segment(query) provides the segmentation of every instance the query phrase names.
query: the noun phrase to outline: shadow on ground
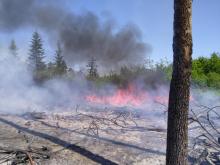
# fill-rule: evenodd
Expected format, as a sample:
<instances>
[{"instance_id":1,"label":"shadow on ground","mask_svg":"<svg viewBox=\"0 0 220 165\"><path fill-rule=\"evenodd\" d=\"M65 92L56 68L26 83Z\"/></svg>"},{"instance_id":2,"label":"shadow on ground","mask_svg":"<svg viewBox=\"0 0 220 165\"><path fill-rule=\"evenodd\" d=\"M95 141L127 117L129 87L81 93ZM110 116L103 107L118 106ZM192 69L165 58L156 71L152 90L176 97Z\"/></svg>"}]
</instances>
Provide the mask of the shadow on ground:
<instances>
[{"instance_id":1,"label":"shadow on ground","mask_svg":"<svg viewBox=\"0 0 220 165\"><path fill-rule=\"evenodd\" d=\"M81 147L74 144L71 144L65 141L53 136L43 133L26 128L12 122L2 118L0 118L0 122L4 123L24 132L31 134L38 137L43 138L61 146L70 150L78 153L84 156L93 161L103 165L116 165L118 164L101 156L93 153Z\"/></svg>"},{"instance_id":2,"label":"shadow on ground","mask_svg":"<svg viewBox=\"0 0 220 165\"><path fill-rule=\"evenodd\" d=\"M89 137L98 139L103 141L112 143L113 144L122 146L127 147L133 148L139 150L150 153L154 154L161 155L165 156L166 154L163 152L157 151L150 149L148 149L141 147L131 144L130 144L123 142L117 141L103 137L93 135L77 131L77 130L68 129L68 128L59 127L59 128L55 126L51 125L48 123L41 121L40 120L41 124L42 124L48 127L59 129L66 131L71 132L82 135Z\"/></svg>"}]
</instances>

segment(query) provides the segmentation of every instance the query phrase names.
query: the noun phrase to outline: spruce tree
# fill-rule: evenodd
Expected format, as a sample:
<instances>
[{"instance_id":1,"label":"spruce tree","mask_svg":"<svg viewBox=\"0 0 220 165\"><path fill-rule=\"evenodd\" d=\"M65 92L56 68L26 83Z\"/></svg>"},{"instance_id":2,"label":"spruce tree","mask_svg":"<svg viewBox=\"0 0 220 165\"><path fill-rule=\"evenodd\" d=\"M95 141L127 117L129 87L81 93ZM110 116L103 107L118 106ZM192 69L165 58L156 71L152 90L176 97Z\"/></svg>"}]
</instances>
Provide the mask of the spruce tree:
<instances>
[{"instance_id":1,"label":"spruce tree","mask_svg":"<svg viewBox=\"0 0 220 165\"><path fill-rule=\"evenodd\" d=\"M14 40L11 40L11 42L9 48L10 54L14 56L15 58L17 55L17 49L18 51L16 44Z\"/></svg>"},{"instance_id":2,"label":"spruce tree","mask_svg":"<svg viewBox=\"0 0 220 165\"><path fill-rule=\"evenodd\" d=\"M55 59L55 70L57 71L55 71L57 75L62 75L66 73L67 71L67 67L66 63L63 58L62 54L62 50L60 45L58 42L57 47Z\"/></svg>"},{"instance_id":3,"label":"spruce tree","mask_svg":"<svg viewBox=\"0 0 220 165\"><path fill-rule=\"evenodd\" d=\"M43 71L41 70L45 69L45 63L43 62L44 56L44 51L41 37L40 36L38 33L39 32L34 32L33 35L31 42L30 51L28 61L29 59L29 64L31 68L34 71L38 72L39 71Z\"/></svg>"},{"instance_id":4,"label":"spruce tree","mask_svg":"<svg viewBox=\"0 0 220 165\"><path fill-rule=\"evenodd\" d=\"M90 79L94 79L98 77L98 72L97 67L98 67L96 63L96 60L92 57L89 61L87 65L88 71L88 78Z\"/></svg>"}]
</instances>

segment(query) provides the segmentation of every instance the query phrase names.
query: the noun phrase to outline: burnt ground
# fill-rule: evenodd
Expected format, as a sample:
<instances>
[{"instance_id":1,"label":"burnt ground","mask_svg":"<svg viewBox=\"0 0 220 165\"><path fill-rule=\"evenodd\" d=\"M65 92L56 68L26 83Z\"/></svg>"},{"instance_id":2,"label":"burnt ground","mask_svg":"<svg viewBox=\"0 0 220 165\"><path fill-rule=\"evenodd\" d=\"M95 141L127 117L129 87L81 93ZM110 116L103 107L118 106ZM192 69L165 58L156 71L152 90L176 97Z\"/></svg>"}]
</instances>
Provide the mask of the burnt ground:
<instances>
[{"instance_id":1,"label":"burnt ground","mask_svg":"<svg viewBox=\"0 0 220 165\"><path fill-rule=\"evenodd\" d=\"M149 118L145 117L126 115L121 116L117 114L104 112L91 112L85 111L75 112L68 112L46 113L42 116L31 116L31 114L21 115L1 115L0 120L0 147L4 147L20 149L25 149L29 146L38 148L43 146L50 149L50 159L45 159L33 160L43 165L71 165L75 164L79 165L96 164L110 165L121 164L123 165L130 164L138 165L145 164L157 165L165 163L165 154L166 132L163 125L157 125L157 121L155 122ZM0 159L4 156L0 154ZM95 116L100 118L92 118ZM116 117L118 119L113 121Z\"/></svg>"}]
</instances>

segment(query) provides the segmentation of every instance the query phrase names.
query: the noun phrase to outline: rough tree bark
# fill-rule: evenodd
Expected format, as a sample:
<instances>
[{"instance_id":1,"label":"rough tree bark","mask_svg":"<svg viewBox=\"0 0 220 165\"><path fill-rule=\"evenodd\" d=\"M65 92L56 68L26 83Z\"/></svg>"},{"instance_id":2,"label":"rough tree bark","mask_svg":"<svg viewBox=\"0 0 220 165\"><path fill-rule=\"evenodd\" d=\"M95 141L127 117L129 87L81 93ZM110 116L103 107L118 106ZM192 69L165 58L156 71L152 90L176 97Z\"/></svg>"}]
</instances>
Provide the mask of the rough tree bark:
<instances>
[{"instance_id":1,"label":"rough tree bark","mask_svg":"<svg viewBox=\"0 0 220 165\"><path fill-rule=\"evenodd\" d=\"M174 0L174 26L173 49L173 71L172 78L170 86L169 100L168 111L168 125L167 140L166 165L184 165L188 164L187 156L188 138L188 113L190 94L190 87L192 55L192 0Z\"/></svg>"}]
</instances>

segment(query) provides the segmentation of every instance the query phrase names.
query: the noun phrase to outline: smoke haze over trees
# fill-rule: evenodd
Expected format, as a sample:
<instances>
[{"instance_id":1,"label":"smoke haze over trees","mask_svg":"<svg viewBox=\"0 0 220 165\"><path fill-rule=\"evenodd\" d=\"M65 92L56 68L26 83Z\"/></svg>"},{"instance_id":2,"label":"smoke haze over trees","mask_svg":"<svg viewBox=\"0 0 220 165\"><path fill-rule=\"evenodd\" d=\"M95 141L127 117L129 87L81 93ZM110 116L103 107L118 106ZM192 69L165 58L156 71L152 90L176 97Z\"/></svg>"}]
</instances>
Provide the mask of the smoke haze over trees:
<instances>
[{"instance_id":1,"label":"smoke haze over trees","mask_svg":"<svg viewBox=\"0 0 220 165\"><path fill-rule=\"evenodd\" d=\"M14 40L12 40L9 47L10 54L16 57L18 53L17 52L17 48L16 44Z\"/></svg>"},{"instance_id":2,"label":"smoke haze over trees","mask_svg":"<svg viewBox=\"0 0 220 165\"><path fill-rule=\"evenodd\" d=\"M55 74L57 75L61 75L66 74L67 70L67 66L65 60L63 59L62 50L60 43L57 43L57 49L55 55Z\"/></svg>"},{"instance_id":3,"label":"smoke haze over trees","mask_svg":"<svg viewBox=\"0 0 220 165\"><path fill-rule=\"evenodd\" d=\"M97 16L90 12L85 12L79 15L66 11L53 1L49 1L45 3L39 3L35 0L2 0L0 3L0 31L10 32L15 31L21 28L28 28L26 27L38 28L43 31L45 31L49 38L53 41L57 41L59 40L63 48L63 55L65 59L67 59L69 64L85 64L92 57L99 60L99 66L107 69L106 66L108 66L109 70L116 68L120 68L120 66L127 64L137 64L143 61L151 51L151 46L143 42L140 30L134 25L128 24L118 29L115 28L114 21L106 19L102 22Z\"/></svg>"},{"instance_id":4,"label":"smoke haze over trees","mask_svg":"<svg viewBox=\"0 0 220 165\"><path fill-rule=\"evenodd\" d=\"M53 1L38 3L34 0L2 0L0 3L0 30L8 34L12 32L30 27L39 32L36 40L38 44L35 48L31 47L30 53L39 48L39 59L37 63L39 70L35 73L30 71L30 66L27 66L28 58L26 62L19 60L23 48L18 46L17 58L10 57L4 58L8 55L1 52L1 67L0 76L5 78L0 84L7 94L14 92L13 97L6 100L1 100L2 107L7 107L10 100L15 100L24 94L24 99L10 109L26 105L52 105L57 98L62 98L58 104L62 105L70 103L76 98L75 95L87 94L91 87L98 86L106 93L106 87L111 94L118 88L124 88L128 87L130 83L137 84L142 90L153 89L155 93L161 93L157 90L164 86L167 92L172 70L170 63L164 62L153 65L148 59L145 64L146 57L151 50L150 46L143 42L141 33L135 25L127 25L119 29L115 28L112 20L102 20L89 11L79 15L65 11ZM96 63L97 67L95 72L99 73L97 77L90 79L87 70L86 66L92 58L97 59ZM47 36L41 35L45 32L49 37L49 42L57 43L59 41L60 45L52 49L51 54L44 53L49 48L44 44ZM79 70L72 68L72 64L82 64ZM51 61L46 61L45 57L52 56ZM22 43L28 45L33 47L33 43ZM4 93L1 97L6 99ZM46 98L39 97L43 94ZM106 70L104 74L99 74ZM30 96L33 96L32 100L30 100ZM208 74L213 76L213 73ZM210 83L216 81L212 80Z\"/></svg>"}]
</instances>

